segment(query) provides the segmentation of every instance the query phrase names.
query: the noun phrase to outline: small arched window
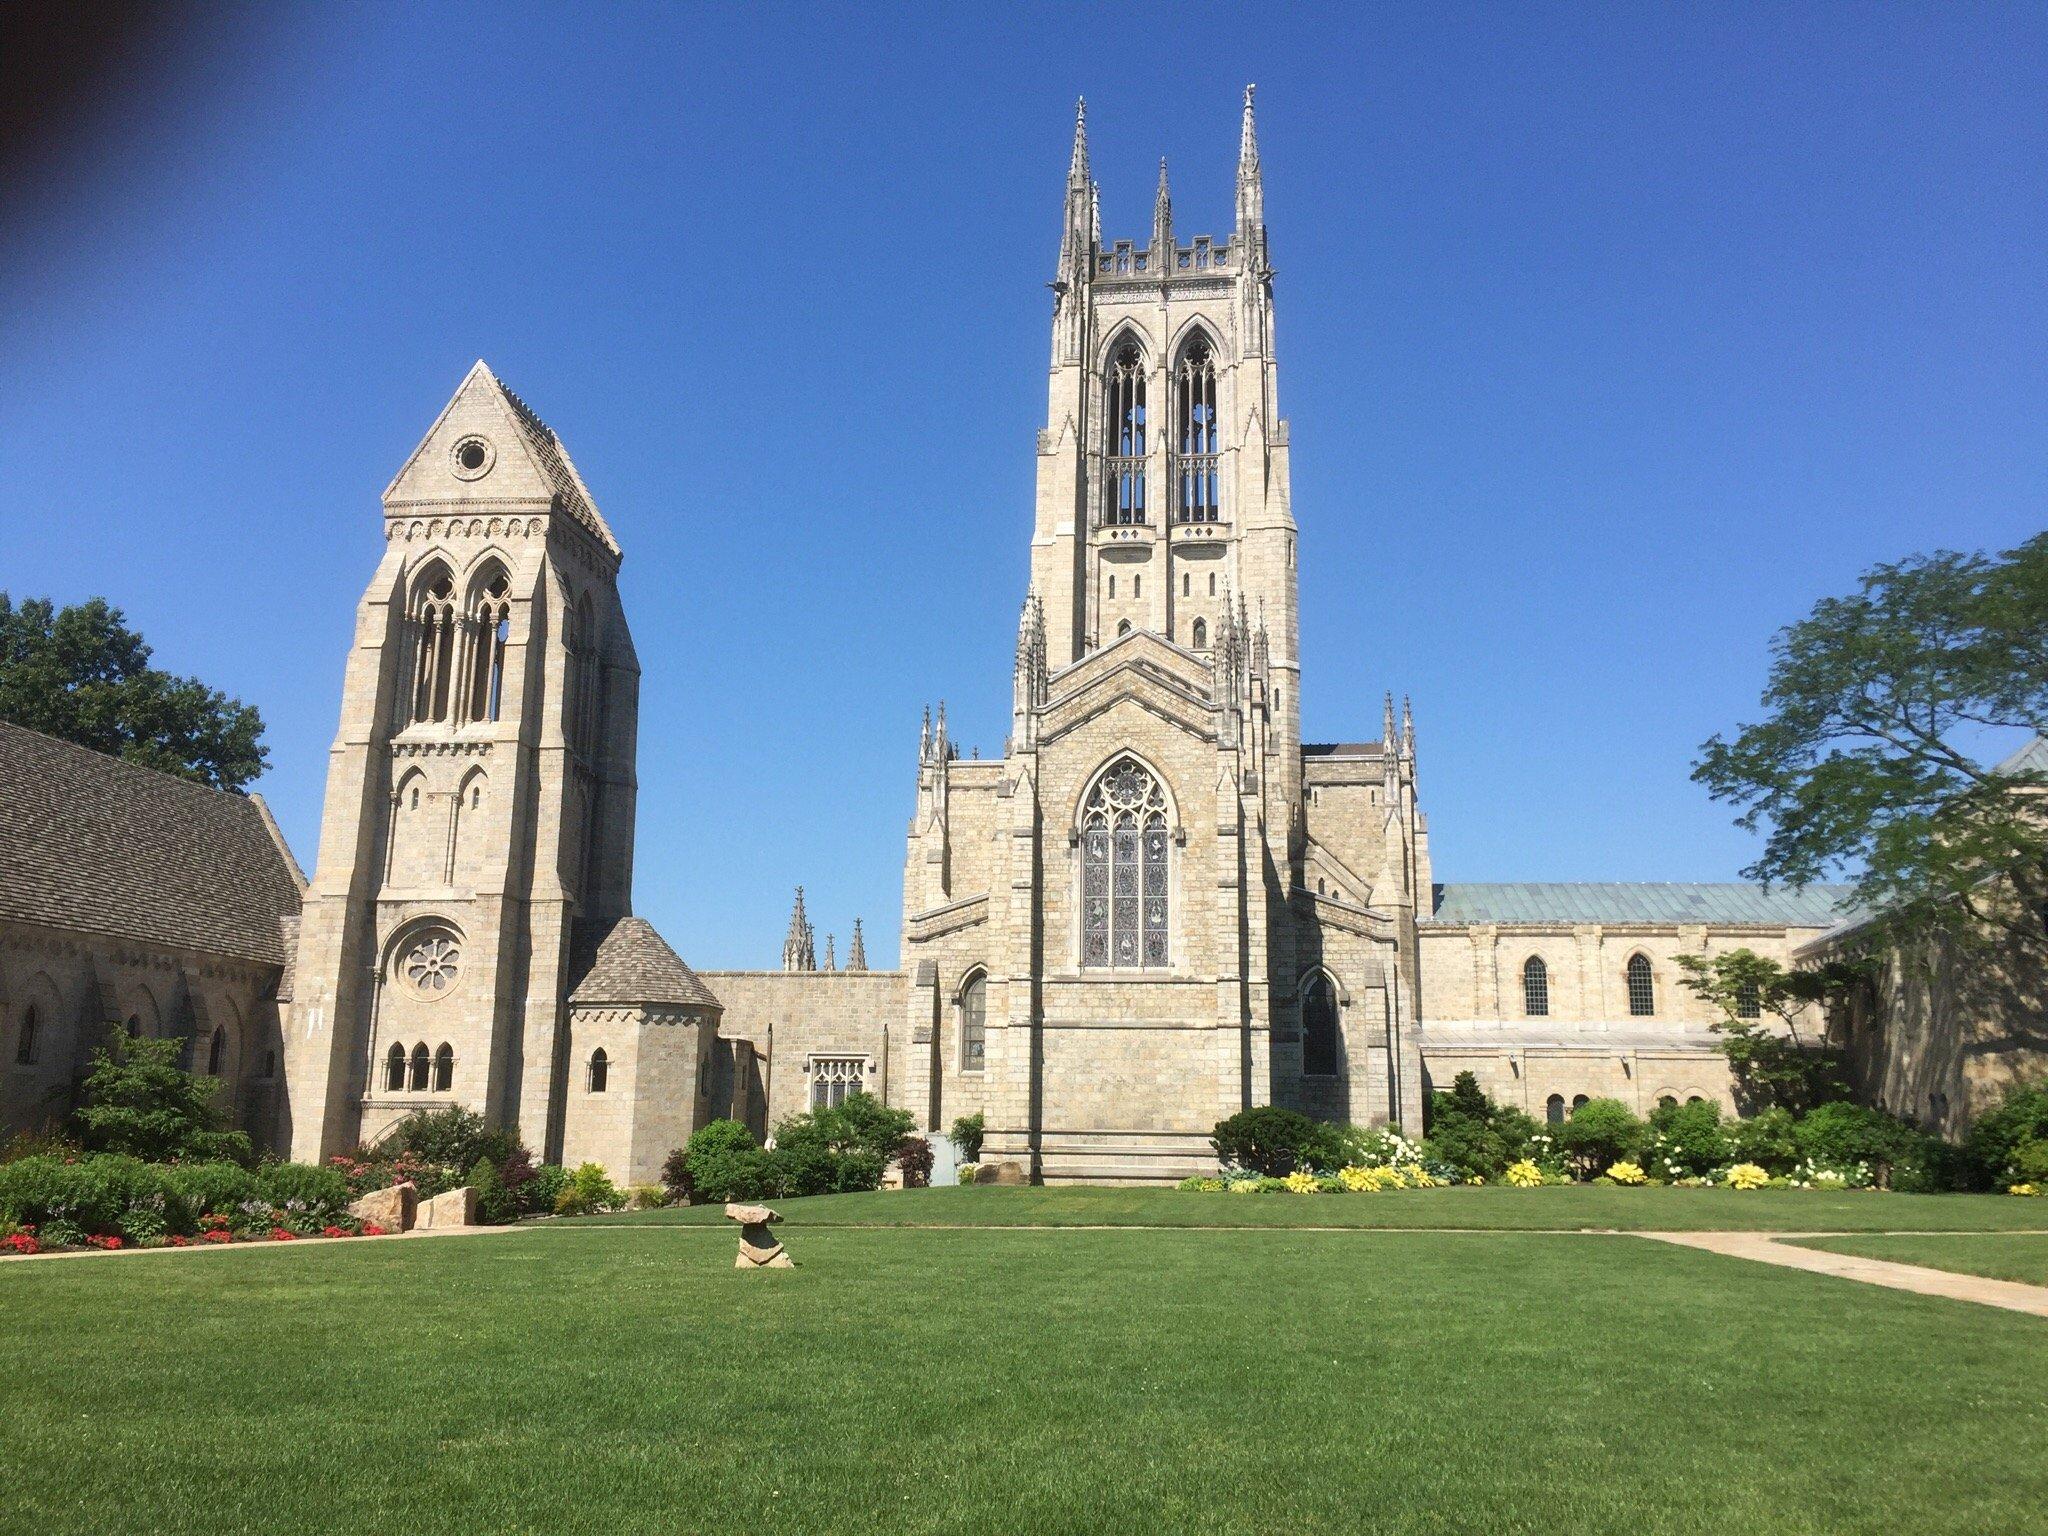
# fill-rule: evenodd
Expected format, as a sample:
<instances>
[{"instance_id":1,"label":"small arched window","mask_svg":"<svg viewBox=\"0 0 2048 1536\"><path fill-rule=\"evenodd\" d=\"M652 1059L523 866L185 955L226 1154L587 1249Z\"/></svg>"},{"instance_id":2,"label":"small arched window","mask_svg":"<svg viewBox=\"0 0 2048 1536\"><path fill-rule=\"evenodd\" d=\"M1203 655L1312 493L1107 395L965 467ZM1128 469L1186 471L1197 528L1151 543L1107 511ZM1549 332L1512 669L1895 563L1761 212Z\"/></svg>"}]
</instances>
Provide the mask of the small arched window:
<instances>
[{"instance_id":1,"label":"small arched window","mask_svg":"<svg viewBox=\"0 0 2048 1536\"><path fill-rule=\"evenodd\" d=\"M1131 757L1119 758L1099 779L1082 812L1082 964L1091 967L1164 967L1168 962L1168 864L1165 792L1151 773Z\"/></svg>"},{"instance_id":2,"label":"small arched window","mask_svg":"<svg viewBox=\"0 0 2048 1536\"><path fill-rule=\"evenodd\" d=\"M1571 1108L1573 1112L1586 1105L1589 1101L1588 1095L1581 1094L1573 1097L1571 1104Z\"/></svg>"},{"instance_id":3,"label":"small arched window","mask_svg":"<svg viewBox=\"0 0 2048 1536\"><path fill-rule=\"evenodd\" d=\"M433 1060L433 1089L437 1092L447 1092L451 1090L454 1061L454 1055L451 1045L444 1041L436 1050Z\"/></svg>"},{"instance_id":4,"label":"small arched window","mask_svg":"<svg viewBox=\"0 0 2048 1536\"><path fill-rule=\"evenodd\" d=\"M209 1076L220 1076L225 1065L227 1037L224 1027L217 1027L213 1034L209 1045L206 1071Z\"/></svg>"},{"instance_id":5,"label":"small arched window","mask_svg":"<svg viewBox=\"0 0 2048 1536\"><path fill-rule=\"evenodd\" d=\"M126 1023L125 1028L127 1035L131 1038L140 1038L143 1032L139 1015L131 1014Z\"/></svg>"},{"instance_id":6,"label":"small arched window","mask_svg":"<svg viewBox=\"0 0 2048 1536\"><path fill-rule=\"evenodd\" d=\"M1736 1000L1736 1010L1738 1017L1745 1019L1758 1019L1761 1013L1760 985L1752 979L1741 982L1738 986Z\"/></svg>"},{"instance_id":7,"label":"small arched window","mask_svg":"<svg viewBox=\"0 0 2048 1536\"><path fill-rule=\"evenodd\" d=\"M1551 1094L1546 1101L1546 1122L1552 1125L1561 1124L1566 1117L1565 1100L1561 1094Z\"/></svg>"},{"instance_id":8,"label":"small arched window","mask_svg":"<svg viewBox=\"0 0 2048 1536\"><path fill-rule=\"evenodd\" d=\"M1642 953L1636 953L1626 962L1625 975L1630 1016L1647 1017L1655 1014L1655 994L1653 973L1650 961Z\"/></svg>"},{"instance_id":9,"label":"small arched window","mask_svg":"<svg viewBox=\"0 0 2048 1536\"><path fill-rule=\"evenodd\" d=\"M277 1052L273 1049L265 1052L263 1075L265 1080L275 1079L277 1067Z\"/></svg>"},{"instance_id":10,"label":"small arched window","mask_svg":"<svg viewBox=\"0 0 2048 1536\"><path fill-rule=\"evenodd\" d=\"M501 716L505 663L510 631L509 581L502 568L494 568L473 598L468 637L472 646L470 695L467 707L470 720L496 722Z\"/></svg>"},{"instance_id":11,"label":"small arched window","mask_svg":"<svg viewBox=\"0 0 2048 1536\"><path fill-rule=\"evenodd\" d=\"M428 1048L423 1041L414 1046L410 1059L409 1090L415 1092L428 1091L431 1059Z\"/></svg>"},{"instance_id":12,"label":"small arched window","mask_svg":"<svg viewBox=\"0 0 2048 1536\"><path fill-rule=\"evenodd\" d=\"M608 1091L609 1061L606 1051L599 1047L590 1058L588 1066L588 1091L593 1094L600 1094Z\"/></svg>"},{"instance_id":13,"label":"small arched window","mask_svg":"<svg viewBox=\"0 0 2048 1536\"><path fill-rule=\"evenodd\" d=\"M1337 997L1328 977L1317 971L1304 980L1301 1000L1303 1055L1303 1073L1309 1076L1336 1076L1339 1070L1340 1038Z\"/></svg>"},{"instance_id":14,"label":"small arched window","mask_svg":"<svg viewBox=\"0 0 2048 1536\"><path fill-rule=\"evenodd\" d=\"M1208 648L1208 629L1205 619L1198 618L1193 621L1191 640L1193 648L1199 650Z\"/></svg>"},{"instance_id":15,"label":"small arched window","mask_svg":"<svg viewBox=\"0 0 2048 1536\"><path fill-rule=\"evenodd\" d=\"M963 987L960 996L960 1060L964 1071L981 1071L985 1066L986 1040L986 978L984 973L976 972Z\"/></svg>"},{"instance_id":16,"label":"small arched window","mask_svg":"<svg viewBox=\"0 0 2048 1536\"><path fill-rule=\"evenodd\" d=\"M39 1015L34 1005L29 1005L24 1014L17 1045L15 1060L18 1065L33 1065L37 1059L38 1043Z\"/></svg>"},{"instance_id":17,"label":"small arched window","mask_svg":"<svg viewBox=\"0 0 2048 1536\"><path fill-rule=\"evenodd\" d=\"M1675 1096L1667 1094L1659 1097L1657 1106L1661 1109L1675 1109L1678 1105L1678 1101Z\"/></svg>"},{"instance_id":18,"label":"small arched window","mask_svg":"<svg viewBox=\"0 0 2048 1536\"><path fill-rule=\"evenodd\" d=\"M458 628L453 581L445 566L436 564L423 574L414 590L411 624L415 654L411 717L415 721L443 722L449 718Z\"/></svg>"},{"instance_id":19,"label":"small arched window","mask_svg":"<svg viewBox=\"0 0 2048 1536\"><path fill-rule=\"evenodd\" d=\"M1525 1015L1531 1017L1548 1017L1549 1007L1547 965L1540 956L1531 955L1525 961L1522 972Z\"/></svg>"},{"instance_id":20,"label":"small arched window","mask_svg":"<svg viewBox=\"0 0 2048 1536\"><path fill-rule=\"evenodd\" d=\"M1146 446L1146 380L1144 359L1135 341L1126 340L1113 354L1105 384L1106 501L1103 521L1116 525L1138 525L1147 522L1145 466Z\"/></svg>"},{"instance_id":21,"label":"small arched window","mask_svg":"<svg viewBox=\"0 0 2048 1536\"><path fill-rule=\"evenodd\" d=\"M406 1077L406 1052L402 1044L393 1043L386 1056L385 1087L387 1092L396 1093L404 1090Z\"/></svg>"},{"instance_id":22,"label":"small arched window","mask_svg":"<svg viewBox=\"0 0 2048 1536\"><path fill-rule=\"evenodd\" d=\"M1215 368L1207 337L1196 335L1184 349L1176 375L1177 419L1175 466L1176 517L1179 522L1214 522L1219 519L1218 432Z\"/></svg>"}]
</instances>

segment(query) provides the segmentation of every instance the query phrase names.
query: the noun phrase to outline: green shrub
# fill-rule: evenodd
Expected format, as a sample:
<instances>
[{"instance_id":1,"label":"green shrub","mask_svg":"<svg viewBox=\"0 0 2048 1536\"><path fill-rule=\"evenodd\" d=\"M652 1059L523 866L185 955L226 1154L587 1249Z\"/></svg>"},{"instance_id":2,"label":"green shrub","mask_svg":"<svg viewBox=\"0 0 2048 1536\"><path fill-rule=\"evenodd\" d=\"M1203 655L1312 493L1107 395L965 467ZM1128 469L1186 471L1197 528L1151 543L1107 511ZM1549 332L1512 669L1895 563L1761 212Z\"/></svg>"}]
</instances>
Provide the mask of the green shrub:
<instances>
[{"instance_id":1,"label":"green shrub","mask_svg":"<svg viewBox=\"0 0 2048 1536\"><path fill-rule=\"evenodd\" d=\"M525 1214L551 1213L555 1210L561 1193L568 1180L568 1172L559 1165L543 1164L532 1169L531 1176L515 1191L521 1212Z\"/></svg>"},{"instance_id":2,"label":"green shrub","mask_svg":"<svg viewBox=\"0 0 2048 1536\"><path fill-rule=\"evenodd\" d=\"M625 1197L600 1165L586 1161L568 1175L556 1198L555 1211L562 1215L579 1215L615 1210L624 1203Z\"/></svg>"},{"instance_id":3,"label":"green shrub","mask_svg":"<svg viewBox=\"0 0 2048 1536\"><path fill-rule=\"evenodd\" d=\"M178 1064L183 1042L179 1039L132 1038L117 1030L93 1055L80 1107L71 1120L81 1143L92 1151L122 1155L155 1164L181 1158L233 1161L249 1167L255 1161L252 1143L244 1133L230 1129L216 1103L219 1080L187 1071Z\"/></svg>"},{"instance_id":4,"label":"green shrub","mask_svg":"<svg viewBox=\"0 0 2048 1536\"><path fill-rule=\"evenodd\" d=\"M950 1139L956 1147L958 1163L971 1163L978 1161L985 1135L985 1116L978 1111L972 1115L960 1117L953 1122L950 1132Z\"/></svg>"},{"instance_id":5,"label":"green shrub","mask_svg":"<svg viewBox=\"0 0 2048 1536\"><path fill-rule=\"evenodd\" d=\"M1575 1172L1582 1178L1592 1178L1614 1163L1632 1159L1642 1144L1645 1126L1622 1102L1609 1098L1594 1098L1577 1107L1556 1131L1556 1143L1573 1162Z\"/></svg>"},{"instance_id":6,"label":"green shrub","mask_svg":"<svg viewBox=\"0 0 2048 1536\"><path fill-rule=\"evenodd\" d=\"M838 1157L833 1187L836 1192L862 1192L879 1189L886 1166L878 1153L854 1150Z\"/></svg>"},{"instance_id":7,"label":"green shrub","mask_svg":"<svg viewBox=\"0 0 2048 1536\"><path fill-rule=\"evenodd\" d=\"M2002 1105L1979 1116L1972 1125L1965 1144L1972 1182L1979 1188L2002 1188L2011 1183L2015 1157L2025 1142L2048 1141L2048 1086L2010 1091Z\"/></svg>"},{"instance_id":8,"label":"green shrub","mask_svg":"<svg viewBox=\"0 0 2048 1536\"><path fill-rule=\"evenodd\" d=\"M1643 1148L1647 1172L1655 1178L1668 1179L1703 1176L1730 1162L1730 1143L1718 1103L1703 1100L1659 1106L1650 1116Z\"/></svg>"},{"instance_id":9,"label":"green shrub","mask_svg":"<svg viewBox=\"0 0 2048 1536\"><path fill-rule=\"evenodd\" d=\"M351 1198L347 1178L338 1170L331 1167L283 1162L265 1164L256 1175L257 1196L289 1214L303 1213L319 1218L321 1226L345 1212Z\"/></svg>"},{"instance_id":10,"label":"green shrub","mask_svg":"<svg viewBox=\"0 0 2048 1536\"><path fill-rule=\"evenodd\" d=\"M1428 1132L1423 1144L1425 1156L1458 1171L1464 1178L1498 1179L1508 1165L1531 1155L1532 1144L1542 1131L1535 1121L1518 1109L1493 1103L1481 1090L1473 1073L1468 1071L1457 1073L1450 1091L1432 1093L1427 1102L1425 1120Z\"/></svg>"},{"instance_id":11,"label":"green shrub","mask_svg":"<svg viewBox=\"0 0 2048 1536\"><path fill-rule=\"evenodd\" d=\"M1920 1149L1921 1132L1883 1112L1846 1101L1836 1101L1817 1106L1800 1119L1792 1132L1802 1157L1817 1166L1844 1169L1867 1163L1875 1175L1880 1168L1913 1161Z\"/></svg>"},{"instance_id":12,"label":"green shrub","mask_svg":"<svg viewBox=\"0 0 2048 1536\"><path fill-rule=\"evenodd\" d=\"M628 1193L630 1208L637 1210L659 1209L667 1203L666 1193L662 1186L657 1184L644 1184L632 1186Z\"/></svg>"},{"instance_id":13,"label":"green shrub","mask_svg":"<svg viewBox=\"0 0 2048 1536\"><path fill-rule=\"evenodd\" d=\"M751 1130L744 1123L730 1119L717 1119L699 1128L685 1146L670 1153L663 1167L663 1183L671 1203L681 1203L699 1199L707 1200L731 1198L727 1196L699 1195L696 1169L699 1164L712 1164L731 1153L758 1150L758 1144Z\"/></svg>"},{"instance_id":14,"label":"green shrub","mask_svg":"<svg viewBox=\"0 0 2048 1536\"><path fill-rule=\"evenodd\" d=\"M777 1150L821 1149L836 1156L856 1152L878 1155L885 1163L899 1158L916 1125L915 1117L906 1111L890 1108L868 1093L850 1094L842 1103L790 1117L776 1127L775 1142Z\"/></svg>"},{"instance_id":15,"label":"green shrub","mask_svg":"<svg viewBox=\"0 0 2048 1536\"><path fill-rule=\"evenodd\" d=\"M776 1198L785 1194L786 1162L773 1153L752 1147L710 1152L691 1161L693 1198L702 1203L718 1203Z\"/></svg>"},{"instance_id":16,"label":"green shrub","mask_svg":"<svg viewBox=\"0 0 2048 1536\"><path fill-rule=\"evenodd\" d=\"M476 1192L477 1216L480 1223L497 1225L514 1221L518 1214L517 1204L497 1167L487 1160L480 1159L470 1171L467 1182Z\"/></svg>"},{"instance_id":17,"label":"green shrub","mask_svg":"<svg viewBox=\"0 0 2048 1536\"><path fill-rule=\"evenodd\" d=\"M1773 1174L1786 1174L1800 1161L1801 1153L1794 1134L1796 1122L1791 1112L1781 1107L1773 1107L1733 1121L1726 1128L1730 1163L1750 1162Z\"/></svg>"},{"instance_id":18,"label":"green shrub","mask_svg":"<svg viewBox=\"0 0 2048 1536\"><path fill-rule=\"evenodd\" d=\"M1299 1166L1313 1166L1320 1160L1337 1156L1337 1145L1325 1126L1298 1112L1278 1106L1263 1105L1241 1111L1216 1124L1210 1143L1223 1166L1279 1178Z\"/></svg>"},{"instance_id":19,"label":"green shrub","mask_svg":"<svg viewBox=\"0 0 2048 1536\"><path fill-rule=\"evenodd\" d=\"M2008 1166L2012 1183L2033 1183L2037 1186L2048 1185L2048 1139L2032 1139L2022 1142L2015 1148Z\"/></svg>"}]
</instances>

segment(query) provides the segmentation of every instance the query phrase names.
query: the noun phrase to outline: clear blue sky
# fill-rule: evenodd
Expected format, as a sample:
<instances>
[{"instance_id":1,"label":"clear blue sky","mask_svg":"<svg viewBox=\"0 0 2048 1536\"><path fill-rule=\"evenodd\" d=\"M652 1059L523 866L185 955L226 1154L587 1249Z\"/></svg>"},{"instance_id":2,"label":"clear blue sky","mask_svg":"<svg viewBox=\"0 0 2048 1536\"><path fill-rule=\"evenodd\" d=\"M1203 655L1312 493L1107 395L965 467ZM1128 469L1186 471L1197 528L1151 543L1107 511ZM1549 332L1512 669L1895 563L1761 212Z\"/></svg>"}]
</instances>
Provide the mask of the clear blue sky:
<instances>
[{"instance_id":1,"label":"clear blue sky","mask_svg":"<svg viewBox=\"0 0 2048 1536\"><path fill-rule=\"evenodd\" d=\"M2048 12L2034 6L1452 7L855 10L385 6L277 8L124 107L0 216L0 585L18 593L110 597L156 645L159 660L261 706L273 755L262 789L309 866L354 604L380 552L378 494L478 355L560 432L628 553L622 581L644 668L636 903L694 964L773 965L798 880L823 934L865 916L877 965L893 960L920 708L945 697L961 741L1001 751L1044 395L1048 296L1074 95L1086 94L1108 237L1145 237L1158 156L1169 156L1182 234L1228 227L1240 88L1257 81L1300 544L1306 733L1325 740L1375 731L1382 689L1412 693L1439 879L1732 879L1753 847L1686 777L1699 741L1753 713L1772 632L1875 561L1930 547L2007 547L2041 528L2048 477Z\"/></svg>"}]
</instances>

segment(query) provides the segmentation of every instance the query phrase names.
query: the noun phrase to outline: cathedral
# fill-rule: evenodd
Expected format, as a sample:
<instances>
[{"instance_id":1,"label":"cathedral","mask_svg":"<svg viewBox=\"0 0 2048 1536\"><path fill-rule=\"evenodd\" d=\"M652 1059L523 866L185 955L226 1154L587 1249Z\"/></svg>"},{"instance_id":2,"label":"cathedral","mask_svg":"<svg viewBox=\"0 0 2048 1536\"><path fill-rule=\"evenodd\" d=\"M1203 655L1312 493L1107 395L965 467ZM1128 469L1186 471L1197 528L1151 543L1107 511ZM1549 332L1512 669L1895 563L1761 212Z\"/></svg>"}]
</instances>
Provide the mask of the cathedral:
<instances>
[{"instance_id":1,"label":"cathedral","mask_svg":"<svg viewBox=\"0 0 2048 1536\"><path fill-rule=\"evenodd\" d=\"M900 969L871 970L857 929L844 968L819 956L800 890L779 966L698 973L632 907L639 663L616 583L623 548L555 433L480 361L383 493L383 551L355 615L312 878L302 874L258 800L182 785L20 731L0 731L0 778L34 814L0 830L0 1117L23 1126L63 1101L104 1027L181 1032L222 1077L236 1116L266 1146L304 1160L354 1148L418 1108L461 1103L515 1129L537 1154L639 1183L709 1118L737 1116L764 1133L785 1116L866 1090L941 1132L959 1115L985 1116L985 1152L1045 1181L1169 1181L1210 1166L1214 1122L1259 1103L1418 1131L1426 1092L1469 1069L1494 1096L1556 1121L1586 1097L1731 1100L1708 1009L1679 986L1676 956L1744 947L1786 959L1839 921L1838 892L1729 885L1437 884L1422 804L1416 725L1406 704L1365 703L1353 741L1302 740L1303 686L1351 694L1350 667L1308 671L1299 648L1298 560L1335 558L1328 511L1294 515L1259 145L1249 89L1238 132L1234 225L1221 235L1179 235L1163 163L1149 239L1105 239L1082 116L1077 114L1060 218L1043 423L1004 755L962 758L941 709L920 733L905 850ZM82 861L134 888L80 900ZM125 861L121 838L182 849L181 860Z\"/></svg>"}]
</instances>

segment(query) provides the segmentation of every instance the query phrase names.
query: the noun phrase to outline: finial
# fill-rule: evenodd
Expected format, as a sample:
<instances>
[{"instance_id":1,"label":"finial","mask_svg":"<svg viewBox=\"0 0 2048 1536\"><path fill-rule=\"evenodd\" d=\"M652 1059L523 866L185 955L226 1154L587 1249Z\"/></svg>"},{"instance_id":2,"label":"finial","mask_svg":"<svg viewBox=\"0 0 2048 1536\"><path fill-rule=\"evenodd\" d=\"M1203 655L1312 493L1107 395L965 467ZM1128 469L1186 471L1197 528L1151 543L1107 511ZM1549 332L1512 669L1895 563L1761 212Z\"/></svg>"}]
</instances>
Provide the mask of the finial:
<instances>
[{"instance_id":1,"label":"finial","mask_svg":"<svg viewBox=\"0 0 2048 1536\"><path fill-rule=\"evenodd\" d=\"M1240 154L1240 169L1254 169L1259 165L1254 108L1255 84L1247 84L1243 99Z\"/></svg>"},{"instance_id":2,"label":"finial","mask_svg":"<svg viewBox=\"0 0 2048 1536\"><path fill-rule=\"evenodd\" d=\"M855 918L846 969L850 972L864 972L868 969L861 918Z\"/></svg>"},{"instance_id":3,"label":"finial","mask_svg":"<svg viewBox=\"0 0 2048 1536\"><path fill-rule=\"evenodd\" d=\"M1088 161L1086 137L1085 98L1077 98L1074 134L1069 173L1070 184L1078 186L1088 184Z\"/></svg>"},{"instance_id":4,"label":"finial","mask_svg":"<svg viewBox=\"0 0 2048 1536\"><path fill-rule=\"evenodd\" d=\"M831 972L837 970L834 935L828 933L826 937L823 971Z\"/></svg>"},{"instance_id":5,"label":"finial","mask_svg":"<svg viewBox=\"0 0 2048 1536\"><path fill-rule=\"evenodd\" d=\"M1390 689L1384 696L1383 725L1383 742L1391 747L1395 739L1396 727L1394 705Z\"/></svg>"},{"instance_id":6,"label":"finial","mask_svg":"<svg viewBox=\"0 0 2048 1536\"><path fill-rule=\"evenodd\" d=\"M1090 238L1097 247L1101 246L1102 234L1102 224L1100 206L1100 193L1099 182L1091 182L1091 215Z\"/></svg>"}]
</instances>

